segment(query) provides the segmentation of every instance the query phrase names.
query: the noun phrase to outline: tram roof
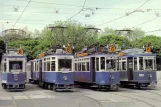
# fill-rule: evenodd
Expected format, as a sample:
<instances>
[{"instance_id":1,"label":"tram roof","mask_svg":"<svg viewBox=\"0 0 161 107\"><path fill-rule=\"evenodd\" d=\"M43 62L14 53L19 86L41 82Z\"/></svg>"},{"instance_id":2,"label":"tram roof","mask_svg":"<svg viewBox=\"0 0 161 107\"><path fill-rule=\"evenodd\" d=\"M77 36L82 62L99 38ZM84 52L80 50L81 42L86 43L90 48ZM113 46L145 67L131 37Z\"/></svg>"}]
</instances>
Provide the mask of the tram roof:
<instances>
[{"instance_id":1,"label":"tram roof","mask_svg":"<svg viewBox=\"0 0 161 107\"><path fill-rule=\"evenodd\" d=\"M154 54L151 52L145 52L144 49L136 48L130 48L132 49L128 49L121 51L125 54L124 55L119 57L131 57L144 56L156 56L156 54Z\"/></svg>"},{"instance_id":2,"label":"tram roof","mask_svg":"<svg viewBox=\"0 0 161 107\"><path fill-rule=\"evenodd\" d=\"M90 54L86 56L75 56L76 58L87 57L96 57L101 56L99 57L103 56L107 56L105 57L110 56L118 56L118 54L110 54L102 53L98 53L96 54Z\"/></svg>"},{"instance_id":3,"label":"tram roof","mask_svg":"<svg viewBox=\"0 0 161 107\"><path fill-rule=\"evenodd\" d=\"M44 57L54 56L73 56L73 54L50 54L52 55L47 55L43 57L46 58Z\"/></svg>"},{"instance_id":4,"label":"tram roof","mask_svg":"<svg viewBox=\"0 0 161 107\"><path fill-rule=\"evenodd\" d=\"M156 56L156 54L148 53L145 53L141 54L128 54L120 57L133 57L146 56Z\"/></svg>"}]
</instances>

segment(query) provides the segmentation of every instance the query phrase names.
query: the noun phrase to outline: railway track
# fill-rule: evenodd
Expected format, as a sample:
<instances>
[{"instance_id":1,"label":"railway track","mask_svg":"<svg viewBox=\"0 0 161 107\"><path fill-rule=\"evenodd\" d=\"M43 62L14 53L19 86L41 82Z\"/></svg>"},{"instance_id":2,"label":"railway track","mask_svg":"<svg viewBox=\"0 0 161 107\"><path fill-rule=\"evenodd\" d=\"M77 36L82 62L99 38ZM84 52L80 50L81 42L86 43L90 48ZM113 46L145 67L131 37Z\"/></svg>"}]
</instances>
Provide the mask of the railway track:
<instances>
[{"instance_id":1,"label":"railway track","mask_svg":"<svg viewBox=\"0 0 161 107\"><path fill-rule=\"evenodd\" d=\"M151 107L157 107L145 101L132 97L124 95L117 94L115 93L116 94L113 93L111 94L119 96L132 99L146 104L150 106Z\"/></svg>"},{"instance_id":2,"label":"railway track","mask_svg":"<svg viewBox=\"0 0 161 107\"><path fill-rule=\"evenodd\" d=\"M29 96L27 94L23 92L22 91L23 95L24 95L30 100L38 107L43 107L41 106Z\"/></svg>"}]
</instances>

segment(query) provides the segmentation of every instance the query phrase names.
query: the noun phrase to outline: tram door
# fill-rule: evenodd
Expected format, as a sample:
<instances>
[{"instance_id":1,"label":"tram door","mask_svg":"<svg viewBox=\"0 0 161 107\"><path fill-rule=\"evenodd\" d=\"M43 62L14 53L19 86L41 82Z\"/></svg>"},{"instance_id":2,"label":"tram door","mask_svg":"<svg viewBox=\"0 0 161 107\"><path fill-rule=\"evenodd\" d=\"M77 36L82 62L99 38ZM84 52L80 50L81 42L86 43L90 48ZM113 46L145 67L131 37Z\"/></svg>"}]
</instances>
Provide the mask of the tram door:
<instances>
[{"instance_id":1,"label":"tram door","mask_svg":"<svg viewBox=\"0 0 161 107\"><path fill-rule=\"evenodd\" d=\"M39 80L42 80L42 60L40 60L39 65Z\"/></svg>"},{"instance_id":2,"label":"tram door","mask_svg":"<svg viewBox=\"0 0 161 107\"><path fill-rule=\"evenodd\" d=\"M128 57L127 60L127 70L128 80L133 80L133 58L132 57Z\"/></svg>"},{"instance_id":3,"label":"tram door","mask_svg":"<svg viewBox=\"0 0 161 107\"><path fill-rule=\"evenodd\" d=\"M91 66L92 69L91 72L92 82L95 82L96 75L95 68L95 57L92 57L91 62L92 62L91 64L92 68Z\"/></svg>"},{"instance_id":4,"label":"tram door","mask_svg":"<svg viewBox=\"0 0 161 107\"><path fill-rule=\"evenodd\" d=\"M33 75L34 65L33 64L35 63L31 62L31 79L33 79Z\"/></svg>"}]
</instances>

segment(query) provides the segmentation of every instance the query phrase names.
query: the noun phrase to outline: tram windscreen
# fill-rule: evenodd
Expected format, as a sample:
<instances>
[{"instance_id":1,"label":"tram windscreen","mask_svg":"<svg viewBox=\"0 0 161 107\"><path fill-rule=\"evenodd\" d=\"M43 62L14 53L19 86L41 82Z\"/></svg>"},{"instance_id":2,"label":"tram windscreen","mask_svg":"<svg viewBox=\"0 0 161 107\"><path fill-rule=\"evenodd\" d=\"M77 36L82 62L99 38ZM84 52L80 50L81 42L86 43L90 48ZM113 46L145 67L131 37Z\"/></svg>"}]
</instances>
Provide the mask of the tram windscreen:
<instances>
[{"instance_id":1,"label":"tram windscreen","mask_svg":"<svg viewBox=\"0 0 161 107\"><path fill-rule=\"evenodd\" d=\"M106 71L111 70L116 70L116 59L110 59L106 60Z\"/></svg>"},{"instance_id":2,"label":"tram windscreen","mask_svg":"<svg viewBox=\"0 0 161 107\"><path fill-rule=\"evenodd\" d=\"M71 71L72 65L72 60L70 59L59 59L58 61L59 67L59 71Z\"/></svg>"},{"instance_id":3,"label":"tram windscreen","mask_svg":"<svg viewBox=\"0 0 161 107\"><path fill-rule=\"evenodd\" d=\"M145 59L145 70L152 70L153 68L153 59Z\"/></svg>"},{"instance_id":4,"label":"tram windscreen","mask_svg":"<svg viewBox=\"0 0 161 107\"><path fill-rule=\"evenodd\" d=\"M9 61L9 72L22 72L23 64L23 62L21 61Z\"/></svg>"}]
</instances>

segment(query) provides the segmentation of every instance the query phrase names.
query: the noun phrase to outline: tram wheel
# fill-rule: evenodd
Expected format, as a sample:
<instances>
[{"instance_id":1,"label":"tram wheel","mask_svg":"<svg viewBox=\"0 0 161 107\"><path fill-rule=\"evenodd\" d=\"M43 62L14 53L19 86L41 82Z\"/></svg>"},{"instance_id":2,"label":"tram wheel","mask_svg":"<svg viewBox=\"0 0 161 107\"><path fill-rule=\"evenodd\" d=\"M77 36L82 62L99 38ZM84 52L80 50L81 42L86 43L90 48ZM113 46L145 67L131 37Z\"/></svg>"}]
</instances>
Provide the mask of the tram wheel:
<instances>
[{"instance_id":1,"label":"tram wheel","mask_svg":"<svg viewBox=\"0 0 161 107\"><path fill-rule=\"evenodd\" d=\"M50 90L53 90L53 85L51 83L50 88Z\"/></svg>"},{"instance_id":2,"label":"tram wheel","mask_svg":"<svg viewBox=\"0 0 161 107\"><path fill-rule=\"evenodd\" d=\"M119 86L117 85L115 89L117 92L119 90Z\"/></svg>"},{"instance_id":3,"label":"tram wheel","mask_svg":"<svg viewBox=\"0 0 161 107\"><path fill-rule=\"evenodd\" d=\"M7 89L7 85L3 85L4 89Z\"/></svg>"},{"instance_id":4,"label":"tram wheel","mask_svg":"<svg viewBox=\"0 0 161 107\"><path fill-rule=\"evenodd\" d=\"M43 83L42 88L45 89L45 83L43 81L42 85Z\"/></svg>"}]
</instances>

